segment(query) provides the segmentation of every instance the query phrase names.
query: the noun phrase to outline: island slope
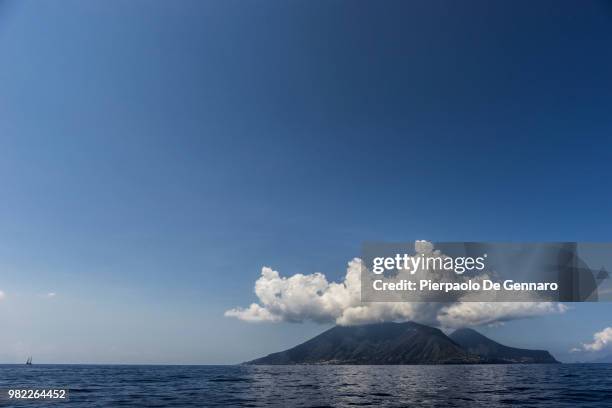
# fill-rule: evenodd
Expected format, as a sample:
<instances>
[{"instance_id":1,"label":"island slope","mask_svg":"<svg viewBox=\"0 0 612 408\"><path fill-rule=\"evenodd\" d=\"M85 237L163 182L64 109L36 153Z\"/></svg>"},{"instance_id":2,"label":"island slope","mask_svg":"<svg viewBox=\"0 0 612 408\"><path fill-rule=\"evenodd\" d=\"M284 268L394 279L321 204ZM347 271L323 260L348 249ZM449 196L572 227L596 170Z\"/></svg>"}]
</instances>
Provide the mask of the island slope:
<instances>
[{"instance_id":1,"label":"island slope","mask_svg":"<svg viewBox=\"0 0 612 408\"><path fill-rule=\"evenodd\" d=\"M356 326L336 326L309 340L304 343L285 351L275 353L246 363L260 365L323 364L354 364L377 365L420 364L475 364L498 363L504 364L521 363L558 363L547 351L512 348L498 343L471 329L459 329L450 336L445 335L441 330L412 322L396 323L389 322Z\"/></svg>"},{"instance_id":2,"label":"island slope","mask_svg":"<svg viewBox=\"0 0 612 408\"><path fill-rule=\"evenodd\" d=\"M373 365L396 364L444 364L477 363L484 362L481 357L467 353L440 330L412 322L398 323L392 322L357 326L337 326L330 329L306 342L286 351L271 354L265 357L251 361L247 364L369 364Z\"/></svg>"},{"instance_id":3,"label":"island slope","mask_svg":"<svg viewBox=\"0 0 612 408\"><path fill-rule=\"evenodd\" d=\"M548 351L542 350L532 350L515 348L503 345L492 340L472 329L465 328L457 330L450 335L450 338L469 353L478 355L492 363L559 363Z\"/></svg>"}]
</instances>

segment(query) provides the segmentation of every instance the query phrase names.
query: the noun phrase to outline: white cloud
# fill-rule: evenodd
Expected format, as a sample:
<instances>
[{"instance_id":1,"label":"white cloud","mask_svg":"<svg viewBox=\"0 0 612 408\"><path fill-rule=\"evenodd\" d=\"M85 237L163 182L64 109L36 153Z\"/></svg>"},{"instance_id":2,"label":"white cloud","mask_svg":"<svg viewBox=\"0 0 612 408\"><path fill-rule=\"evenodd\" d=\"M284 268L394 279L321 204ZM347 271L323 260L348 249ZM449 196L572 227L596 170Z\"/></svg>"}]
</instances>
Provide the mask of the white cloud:
<instances>
[{"instance_id":1,"label":"white cloud","mask_svg":"<svg viewBox=\"0 0 612 408\"><path fill-rule=\"evenodd\" d=\"M305 320L312 320L320 322L332 321L341 316L344 310L359 303L360 289L359 283L360 265L356 259L349 263L346 277L343 283L328 282L324 274L316 273L307 275L297 274L288 278L280 276L278 272L268 267L262 268L261 277L256 281L255 292L261 304L252 304L248 309L238 308L227 311L225 315L248 321L288 321L299 322Z\"/></svg>"},{"instance_id":2,"label":"white cloud","mask_svg":"<svg viewBox=\"0 0 612 408\"><path fill-rule=\"evenodd\" d=\"M46 296L47 298L51 298L56 297L56 293L54 292L50 292L46 294Z\"/></svg>"},{"instance_id":3,"label":"white cloud","mask_svg":"<svg viewBox=\"0 0 612 408\"><path fill-rule=\"evenodd\" d=\"M274 315L268 311L265 307L262 307L256 303L252 303L249 307L245 309L241 308L237 308L229 310L225 312L225 316L230 317L235 317L241 320L252 322L256 322L269 321L273 322L282 320L280 316Z\"/></svg>"},{"instance_id":4,"label":"white cloud","mask_svg":"<svg viewBox=\"0 0 612 408\"><path fill-rule=\"evenodd\" d=\"M454 327L475 326L502 323L506 321L539 316L554 313L564 313L568 308L564 305L559 303L544 302L458 302L442 308L437 318L443 327Z\"/></svg>"},{"instance_id":5,"label":"white cloud","mask_svg":"<svg viewBox=\"0 0 612 408\"><path fill-rule=\"evenodd\" d=\"M5 298L6 296L4 292L0 290L0 300L6 299Z\"/></svg>"},{"instance_id":6,"label":"white cloud","mask_svg":"<svg viewBox=\"0 0 612 408\"><path fill-rule=\"evenodd\" d=\"M225 316L232 317L251 322L300 322L308 320L324 323L334 323L342 325L350 325L386 321L402 321L411 320L431 325L451 328L457 327L493 324L516 319L533 317L553 313L564 313L567 308L563 304L544 302L500 303L459 302L447 303L417 302L361 302L361 259L355 258L349 262L345 277L341 283L329 282L323 273L299 274L284 278L277 272L268 267L262 268L261 275L255 284L255 293L259 301L246 308L238 307L225 312ZM417 240L416 247L424 252L432 252L431 244Z\"/></svg>"},{"instance_id":7,"label":"white cloud","mask_svg":"<svg viewBox=\"0 0 612 408\"><path fill-rule=\"evenodd\" d=\"M612 327L607 327L601 331L594 334L592 343L583 343L582 346L584 351L597 352L605 349L612 348Z\"/></svg>"}]
</instances>

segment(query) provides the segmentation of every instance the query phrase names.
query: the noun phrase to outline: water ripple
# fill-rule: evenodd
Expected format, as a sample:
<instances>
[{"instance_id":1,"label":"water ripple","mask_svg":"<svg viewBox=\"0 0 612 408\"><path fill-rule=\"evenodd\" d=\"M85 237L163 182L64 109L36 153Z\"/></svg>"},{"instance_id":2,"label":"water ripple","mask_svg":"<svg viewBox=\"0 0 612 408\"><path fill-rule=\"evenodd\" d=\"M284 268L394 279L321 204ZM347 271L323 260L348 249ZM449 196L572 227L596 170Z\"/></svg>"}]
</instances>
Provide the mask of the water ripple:
<instances>
[{"instance_id":1,"label":"water ripple","mask_svg":"<svg viewBox=\"0 0 612 408\"><path fill-rule=\"evenodd\" d=\"M349 407L374 405L386 407L422 406L475 407L510 406L571 407L600 407L612 401L612 364L575 364L568 365L401 366L84 366L39 365L30 367L19 365L0 365L0 388L70 388L70 401L62 403L38 401L37 407L53 406L90 407L122 406L139 407L226 407ZM28 402L23 402L20 406L33 406Z\"/></svg>"}]
</instances>

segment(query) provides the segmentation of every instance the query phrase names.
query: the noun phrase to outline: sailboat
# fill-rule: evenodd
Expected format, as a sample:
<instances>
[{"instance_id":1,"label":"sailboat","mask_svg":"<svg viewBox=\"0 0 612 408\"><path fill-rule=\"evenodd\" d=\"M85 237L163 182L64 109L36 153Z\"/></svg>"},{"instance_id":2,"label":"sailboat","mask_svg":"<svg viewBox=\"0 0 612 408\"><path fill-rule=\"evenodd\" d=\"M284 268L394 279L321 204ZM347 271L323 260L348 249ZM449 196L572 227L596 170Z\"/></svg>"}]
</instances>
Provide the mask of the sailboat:
<instances>
[{"instance_id":1,"label":"sailboat","mask_svg":"<svg viewBox=\"0 0 612 408\"><path fill-rule=\"evenodd\" d=\"M26 363L24 364L28 365L32 365L32 357L30 357L32 356L28 357Z\"/></svg>"}]
</instances>

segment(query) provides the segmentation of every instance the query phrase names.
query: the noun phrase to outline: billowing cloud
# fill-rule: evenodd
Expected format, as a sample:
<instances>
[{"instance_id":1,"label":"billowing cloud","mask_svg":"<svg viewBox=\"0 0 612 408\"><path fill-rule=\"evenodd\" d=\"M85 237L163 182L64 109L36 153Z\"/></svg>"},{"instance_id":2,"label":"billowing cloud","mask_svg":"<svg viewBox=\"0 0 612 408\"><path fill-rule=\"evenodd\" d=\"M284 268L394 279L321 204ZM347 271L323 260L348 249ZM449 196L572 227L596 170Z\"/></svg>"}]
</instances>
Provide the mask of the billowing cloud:
<instances>
[{"instance_id":1,"label":"billowing cloud","mask_svg":"<svg viewBox=\"0 0 612 408\"><path fill-rule=\"evenodd\" d=\"M607 327L601 331L597 332L593 335L593 342L589 343L583 343L582 346L584 351L596 352L612 348L612 327Z\"/></svg>"},{"instance_id":2,"label":"billowing cloud","mask_svg":"<svg viewBox=\"0 0 612 408\"><path fill-rule=\"evenodd\" d=\"M437 319L443 327L456 327L475 326L499 323L512 320L539 316L554 313L562 313L566 311L567 307L561 303L543 302L458 302L445 307L441 309Z\"/></svg>"},{"instance_id":3,"label":"billowing cloud","mask_svg":"<svg viewBox=\"0 0 612 408\"><path fill-rule=\"evenodd\" d=\"M361 302L361 259L355 258L349 262L344 280L340 283L328 281L323 273L299 274L284 278L276 271L268 267L262 268L261 277L255 282L255 293L259 301L246 308L238 307L225 312L226 316L250 322L302 322L307 320L324 323L335 323L341 325L351 325L387 321L402 321L411 320L431 325L450 328L500 323L510 320L564 312L567 308L560 303L540 302L487 303L469 302L435 303L431 302ZM422 241L416 245L425 245Z\"/></svg>"},{"instance_id":4,"label":"billowing cloud","mask_svg":"<svg viewBox=\"0 0 612 408\"><path fill-rule=\"evenodd\" d=\"M252 322L276 322L282 320L282 316L273 314L269 312L266 308L259 305L253 302L249 307L245 309L241 308L237 308L229 310L225 312L225 316L230 317L235 317L245 321Z\"/></svg>"},{"instance_id":5,"label":"billowing cloud","mask_svg":"<svg viewBox=\"0 0 612 408\"><path fill-rule=\"evenodd\" d=\"M261 277L255 282L255 292L261 304L252 304L246 309L238 308L227 311L225 316L231 316L247 321L281 321L300 322L304 320L311 320L319 322L327 322L337 320L348 309L359 304L360 292L360 261L356 259L350 263L343 283L328 282L324 274L318 273L305 275L297 274L287 278L280 276L278 272L268 267L262 268Z\"/></svg>"}]
</instances>

